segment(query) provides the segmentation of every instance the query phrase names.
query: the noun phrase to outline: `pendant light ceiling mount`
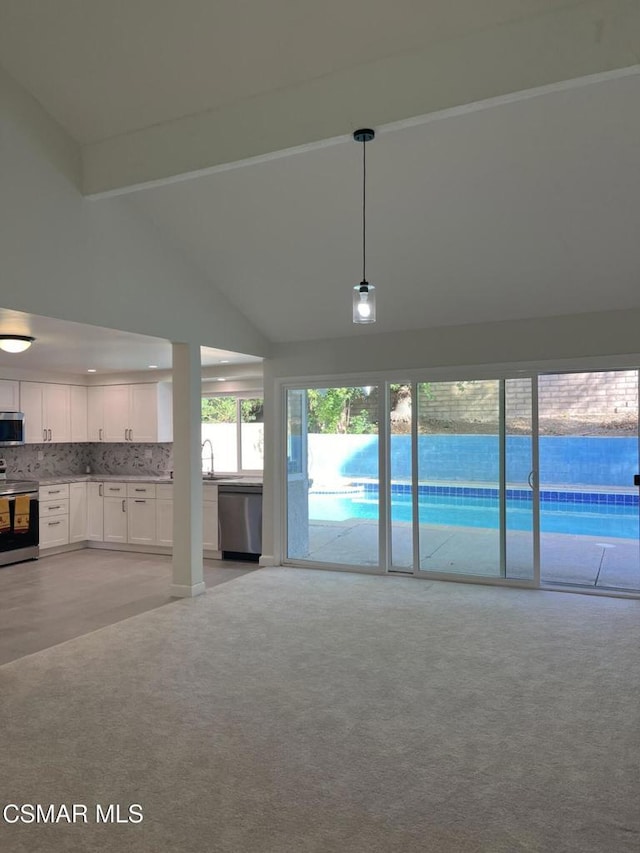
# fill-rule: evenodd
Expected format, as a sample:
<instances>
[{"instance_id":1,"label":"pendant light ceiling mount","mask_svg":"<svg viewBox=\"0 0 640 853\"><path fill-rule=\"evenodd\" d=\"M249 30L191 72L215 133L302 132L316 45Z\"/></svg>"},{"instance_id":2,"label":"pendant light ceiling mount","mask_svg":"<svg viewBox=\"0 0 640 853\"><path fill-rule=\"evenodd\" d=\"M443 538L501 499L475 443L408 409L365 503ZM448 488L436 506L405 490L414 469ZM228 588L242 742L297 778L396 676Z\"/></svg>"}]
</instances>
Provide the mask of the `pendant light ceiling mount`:
<instances>
[{"instance_id":1,"label":"pendant light ceiling mount","mask_svg":"<svg viewBox=\"0 0 640 853\"><path fill-rule=\"evenodd\" d=\"M363 183L362 206L362 279L359 285L353 287L353 323L358 324L370 324L376 322L375 286L370 284L366 278L366 143L375 140L375 130L368 128L362 128L353 133L354 142L362 143L363 151Z\"/></svg>"},{"instance_id":2,"label":"pendant light ceiling mount","mask_svg":"<svg viewBox=\"0 0 640 853\"><path fill-rule=\"evenodd\" d=\"M369 142L374 140L375 136L375 131L372 129L363 128L365 129L360 129L354 132L353 137L356 142Z\"/></svg>"}]
</instances>

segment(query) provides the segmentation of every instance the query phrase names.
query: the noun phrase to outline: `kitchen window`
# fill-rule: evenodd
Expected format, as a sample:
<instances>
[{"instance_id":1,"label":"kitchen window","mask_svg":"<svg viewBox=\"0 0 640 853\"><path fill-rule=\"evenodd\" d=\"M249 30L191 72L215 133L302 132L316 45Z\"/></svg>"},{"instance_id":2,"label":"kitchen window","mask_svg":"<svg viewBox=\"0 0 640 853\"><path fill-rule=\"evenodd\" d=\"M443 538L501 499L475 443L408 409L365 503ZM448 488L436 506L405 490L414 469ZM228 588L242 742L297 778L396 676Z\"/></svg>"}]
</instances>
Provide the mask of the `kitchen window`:
<instances>
[{"instance_id":1,"label":"kitchen window","mask_svg":"<svg viewBox=\"0 0 640 853\"><path fill-rule=\"evenodd\" d=\"M211 471L211 450L213 454L213 465L215 473L254 473L261 472L263 467L264 430L263 399L258 397L247 397L235 395L218 395L211 394L202 397L202 422L201 435L203 444L202 459L203 472Z\"/></svg>"}]
</instances>

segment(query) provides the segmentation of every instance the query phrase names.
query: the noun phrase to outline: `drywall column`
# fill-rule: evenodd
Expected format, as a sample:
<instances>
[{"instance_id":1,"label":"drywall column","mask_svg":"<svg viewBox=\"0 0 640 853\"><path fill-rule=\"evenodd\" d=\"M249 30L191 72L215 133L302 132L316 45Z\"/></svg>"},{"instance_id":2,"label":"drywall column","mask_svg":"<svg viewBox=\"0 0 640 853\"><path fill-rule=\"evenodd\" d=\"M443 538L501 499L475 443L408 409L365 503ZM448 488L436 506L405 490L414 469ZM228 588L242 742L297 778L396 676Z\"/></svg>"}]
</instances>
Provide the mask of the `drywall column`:
<instances>
[{"instance_id":1,"label":"drywall column","mask_svg":"<svg viewBox=\"0 0 640 853\"><path fill-rule=\"evenodd\" d=\"M173 461L174 468L173 525L173 581L170 592L173 597L193 597L206 591L203 579L203 543L202 510L203 491L201 457L201 370L200 347L192 344L174 342L172 346L173 352Z\"/></svg>"}]
</instances>

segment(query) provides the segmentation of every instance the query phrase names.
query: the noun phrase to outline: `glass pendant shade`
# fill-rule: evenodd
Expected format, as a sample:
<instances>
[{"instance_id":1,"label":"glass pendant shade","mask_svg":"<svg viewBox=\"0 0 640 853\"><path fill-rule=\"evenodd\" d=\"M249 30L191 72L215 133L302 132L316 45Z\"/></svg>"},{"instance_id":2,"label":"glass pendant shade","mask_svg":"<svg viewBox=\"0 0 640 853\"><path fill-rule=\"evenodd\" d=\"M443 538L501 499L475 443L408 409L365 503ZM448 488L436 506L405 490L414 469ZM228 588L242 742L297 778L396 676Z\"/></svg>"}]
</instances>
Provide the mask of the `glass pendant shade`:
<instances>
[{"instance_id":1,"label":"glass pendant shade","mask_svg":"<svg viewBox=\"0 0 640 853\"><path fill-rule=\"evenodd\" d=\"M375 137L375 131L369 128L363 128L354 132L353 137L355 141L362 144L363 158L362 224L362 281L353 288L353 324L372 324L376 322L375 286L369 284L366 278L366 143L372 141Z\"/></svg>"},{"instance_id":2,"label":"glass pendant shade","mask_svg":"<svg viewBox=\"0 0 640 853\"><path fill-rule=\"evenodd\" d=\"M13 335L0 335L0 349L10 353L19 353L27 350L35 339L31 336Z\"/></svg>"},{"instance_id":3,"label":"glass pendant shade","mask_svg":"<svg viewBox=\"0 0 640 853\"><path fill-rule=\"evenodd\" d=\"M353 287L353 324L366 324L375 323L376 315L375 286L365 281Z\"/></svg>"}]
</instances>

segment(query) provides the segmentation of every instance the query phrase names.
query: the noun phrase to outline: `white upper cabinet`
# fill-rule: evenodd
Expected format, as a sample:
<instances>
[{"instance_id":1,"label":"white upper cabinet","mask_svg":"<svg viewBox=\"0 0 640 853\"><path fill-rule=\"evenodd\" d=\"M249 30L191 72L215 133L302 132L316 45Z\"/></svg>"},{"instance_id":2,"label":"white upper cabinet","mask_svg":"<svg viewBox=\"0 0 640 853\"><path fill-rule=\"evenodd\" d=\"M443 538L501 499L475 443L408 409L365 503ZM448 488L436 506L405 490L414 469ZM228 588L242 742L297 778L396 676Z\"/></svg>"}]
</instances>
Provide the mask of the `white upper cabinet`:
<instances>
[{"instance_id":1,"label":"white upper cabinet","mask_svg":"<svg viewBox=\"0 0 640 853\"><path fill-rule=\"evenodd\" d=\"M70 386L46 383L20 382L20 395L21 409L25 415L25 443L58 443L71 441L71 405Z\"/></svg>"},{"instance_id":2,"label":"white upper cabinet","mask_svg":"<svg viewBox=\"0 0 640 853\"><path fill-rule=\"evenodd\" d=\"M120 442L139 442L146 443L172 441L173 436L172 432L171 389L170 383L139 383L141 384L96 386L89 388L88 407L89 435L91 441Z\"/></svg>"},{"instance_id":3,"label":"white upper cabinet","mask_svg":"<svg viewBox=\"0 0 640 853\"><path fill-rule=\"evenodd\" d=\"M90 386L87 390L87 418L88 440L92 442L104 441L104 390L105 386Z\"/></svg>"},{"instance_id":4,"label":"white upper cabinet","mask_svg":"<svg viewBox=\"0 0 640 853\"><path fill-rule=\"evenodd\" d=\"M107 442L123 442L129 440L130 418L130 407L129 402L130 394L128 385L103 386L103 440Z\"/></svg>"},{"instance_id":5,"label":"white upper cabinet","mask_svg":"<svg viewBox=\"0 0 640 853\"><path fill-rule=\"evenodd\" d=\"M47 434L43 425L43 385L39 383L29 382L21 382L20 395L22 410L25 416L24 432L25 442L29 444L34 443L42 443L46 441Z\"/></svg>"},{"instance_id":6,"label":"white upper cabinet","mask_svg":"<svg viewBox=\"0 0 640 853\"><path fill-rule=\"evenodd\" d=\"M12 412L21 411L20 407L19 392L19 381L0 380L0 411Z\"/></svg>"},{"instance_id":7,"label":"white upper cabinet","mask_svg":"<svg viewBox=\"0 0 640 853\"><path fill-rule=\"evenodd\" d=\"M72 385L70 388L70 406L71 442L88 442L88 401L87 386Z\"/></svg>"}]
</instances>

